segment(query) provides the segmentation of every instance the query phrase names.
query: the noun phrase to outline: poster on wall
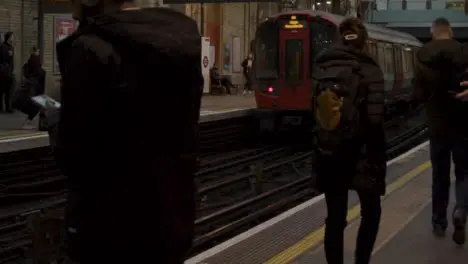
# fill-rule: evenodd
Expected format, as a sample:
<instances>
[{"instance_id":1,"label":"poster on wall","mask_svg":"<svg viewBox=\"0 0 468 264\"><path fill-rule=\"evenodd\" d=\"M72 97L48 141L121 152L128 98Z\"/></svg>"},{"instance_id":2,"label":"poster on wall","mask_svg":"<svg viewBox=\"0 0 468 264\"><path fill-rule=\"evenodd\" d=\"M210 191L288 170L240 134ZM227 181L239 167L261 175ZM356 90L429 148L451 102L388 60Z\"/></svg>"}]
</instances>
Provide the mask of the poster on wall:
<instances>
[{"instance_id":1,"label":"poster on wall","mask_svg":"<svg viewBox=\"0 0 468 264\"><path fill-rule=\"evenodd\" d=\"M70 35L75 31L78 26L78 23L70 16L55 16L54 19L54 66L53 64L54 73L60 73L55 46L58 45L56 44Z\"/></svg>"}]
</instances>

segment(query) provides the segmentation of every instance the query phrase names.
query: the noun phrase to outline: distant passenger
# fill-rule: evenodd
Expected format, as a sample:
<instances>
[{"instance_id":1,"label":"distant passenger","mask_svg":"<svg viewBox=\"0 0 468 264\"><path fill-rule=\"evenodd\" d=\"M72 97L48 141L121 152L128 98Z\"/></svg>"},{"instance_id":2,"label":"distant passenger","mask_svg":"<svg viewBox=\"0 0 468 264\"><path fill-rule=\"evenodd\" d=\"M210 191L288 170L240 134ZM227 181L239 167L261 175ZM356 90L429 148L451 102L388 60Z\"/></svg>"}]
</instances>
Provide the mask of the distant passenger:
<instances>
[{"instance_id":1,"label":"distant passenger","mask_svg":"<svg viewBox=\"0 0 468 264\"><path fill-rule=\"evenodd\" d=\"M253 54L254 53L250 52L247 57L242 63L243 70L243 74L245 79L245 83L244 90L243 94L249 93L249 95L252 91L252 76L253 58Z\"/></svg>"},{"instance_id":2,"label":"distant passenger","mask_svg":"<svg viewBox=\"0 0 468 264\"><path fill-rule=\"evenodd\" d=\"M12 104L11 106L12 97L11 99L14 89L15 82L14 67L14 58L15 52L13 40L13 32L6 32L4 35L4 42L0 44L0 112L6 111L8 113L13 113Z\"/></svg>"},{"instance_id":3,"label":"distant passenger","mask_svg":"<svg viewBox=\"0 0 468 264\"><path fill-rule=\"evenodd\" d=\"M200 62L201 52L200 35L195 21L180 13L166 8L138 9L133 0L72 0L73 18L80 20L80 28L57 45L58 60L62 77L60 118L56 129L51 127L57 162L69 180L68 199L66 214L66 255L72 261L83 263L147 263L182 264L187 256L194 234L195 212L195 198L194 175L196 170L198 143L198 124L203 81ZM149 121L157 124L153 129L147 126Z\"/></svg>"},{"instance_id":4,"label":"distant passenger","mask_svg":"<svg viewBox=\"0 0 468 264\"><path fill-rule=\"evenodd\" d=\"M23 125L23 129L36 129L37 127L32 123L34 119L38 114L43 115L40 108L32 102L31 97L44 94L45 90L45 74L46 74L41 65L40 52L37 47L32 47L31 54L28 60L22 67L23 78L20 89L16 89L13 104L14 107L27 115L27 117Z\"/></svg>"},{"instance_id":5,"label":"distant passenger","mask_svg":"<svg viewBox=\"0 0 468 264\"><path fill-rule=\"evenodd\" d=\"M225 87L226 89L227 94L231 94L232 89L233 87L233 85L229 79L225 76L220 75L218 67L217 67L215 63L212 68L210 70L210 75L213 81L217 81L219 82L221 86Z\"/></svg>"},{"instance_id":6,"label":"distant passenger","mask_svg":"<svg viewBox=\"0 0 468 264\"><path fill-rule=\"evenodd\" d=\"M362 219L357 240L354 264L369 264L379 227L381 214L381 195L385 194L386 158L386 150L383 126L384 114L384 83L383 74L377 63L364 51L368 36L365 26L358 18L348 18L338 26L342 44L335 46L324 52L316 59L317 69L313 77L318 82L314 90L313 109L317 124L314 140L316 144L316 154L313 167L317 177L317 187L324 192L328 212L324 242L326 257L329 264L343 264L344 230L347 224L348 198L348 189L355 189L360 197Z\"/></svg>"},{"instance_id":7,"label":"distant passenger","mask_svg":"<svg viewBox=\"0 0 468 264\"><path fill-rule=\"evenodd\" d=\"M432 24L432 40L423 46L417 54L417 65L415 74L415 98L425 103L428 120L430 139L430 154L433 171L432 204L432 219L433 231L436 236L444 236L448 225L447 208L449 204L451 160L451 156L455 165L456 187L456 204L452 214L455 230L452 237L454 242L461 245L465 243L465 229L468 206L468 122L468 112L467 105L457 98L456 94L461 92L460 83L464 79L463 75L466 68L467 57L462 45L452 38L452 31L449 21L444 18L438 18Z\"/></svg>"}]
</instances>

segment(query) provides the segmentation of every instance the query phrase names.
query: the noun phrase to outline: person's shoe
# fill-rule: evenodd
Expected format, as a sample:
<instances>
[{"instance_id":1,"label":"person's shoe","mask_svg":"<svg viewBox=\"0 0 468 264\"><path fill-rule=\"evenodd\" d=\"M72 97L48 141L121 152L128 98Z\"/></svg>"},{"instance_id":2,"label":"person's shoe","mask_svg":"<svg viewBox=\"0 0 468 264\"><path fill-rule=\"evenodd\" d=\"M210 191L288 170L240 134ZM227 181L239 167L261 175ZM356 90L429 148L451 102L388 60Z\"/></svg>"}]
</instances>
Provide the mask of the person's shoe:
<instances>
[{"instance_id":1,"label":"person's shoe","mask_svg":"<svg viewBox=\"0 0 468 264\"><path fill-rule=\"evenodd\" d=\"M435 236L439 238L441 238L445 237L446 229L445 227L439 224L434 224L433 227L433 232L434 236Z\"/></svg>"},{"instance_id":2,"label":"person's shoe","mask_svg":"<svg viewBox=\"0 0 468 264\"><path fill-rule=\"evenodd\" d=\"M466 230L465 230L467 218L466 213L462 210L459 209L454 212L453 217L454 232L452 238L454 242L458 245L462 245L465 243L466 237Z\"/></svg>"},{"instance_id":3,"label":"person's shoe","mask_svg":"<svg viewBox=\"0 0 468 264\"><path fill-rule=\"evenodd\" d=\"M24 123L22 128L28 130L36 129L36 127L32 122L31 120L27 119Z\"/></svg>"}]
</instances>

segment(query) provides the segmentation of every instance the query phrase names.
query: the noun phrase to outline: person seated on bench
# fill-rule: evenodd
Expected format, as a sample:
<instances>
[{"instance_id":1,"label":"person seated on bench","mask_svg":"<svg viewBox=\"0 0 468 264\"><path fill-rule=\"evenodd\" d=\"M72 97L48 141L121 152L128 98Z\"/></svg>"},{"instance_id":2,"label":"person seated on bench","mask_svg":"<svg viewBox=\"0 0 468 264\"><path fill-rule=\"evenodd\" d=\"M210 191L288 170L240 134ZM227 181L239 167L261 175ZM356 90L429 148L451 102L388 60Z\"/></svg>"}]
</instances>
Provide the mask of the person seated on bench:
<instances>
[{"instance_id":1,"label":"person seated on bench","mask_svg":"<svg viewBox=\"0 0 468 264\"><path fill-rule=\"evenodd\" d=\"M231 94L231 90L233 86L233 85L230 80L227 76L224 76L219 73L219 70L215 64L214 64L212 68L210 70L210 74L212 79L220 82L221 86L225 87L226 89L227 94Z\"/></svg>"}]
</instances>

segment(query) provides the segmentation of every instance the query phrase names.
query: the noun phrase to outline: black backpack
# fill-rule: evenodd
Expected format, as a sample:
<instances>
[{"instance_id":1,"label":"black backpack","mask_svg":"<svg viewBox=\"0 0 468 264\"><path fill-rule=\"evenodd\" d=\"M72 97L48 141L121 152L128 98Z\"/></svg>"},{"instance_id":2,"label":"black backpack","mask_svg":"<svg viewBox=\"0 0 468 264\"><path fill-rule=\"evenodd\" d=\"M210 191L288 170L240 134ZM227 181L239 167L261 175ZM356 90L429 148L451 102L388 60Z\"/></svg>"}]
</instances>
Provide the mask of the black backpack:
<instances>
[{"instance_id":1,"label":"black backpack","mask_svg":"<svg viewBox=\"0 0 468 264\"><path fill-rule=\"evenodd\" d=\"M360 111L361 105L364 99L360 91L361 83L360 64L356 61L330 61L317 66L317 73L314 78L316 82L312 92L312 110L316 121L314 142L317 149L322 155L333 155L339 152L346 151L348 143L352 143L360 131Z\"/></svg>"}]
</instances>

